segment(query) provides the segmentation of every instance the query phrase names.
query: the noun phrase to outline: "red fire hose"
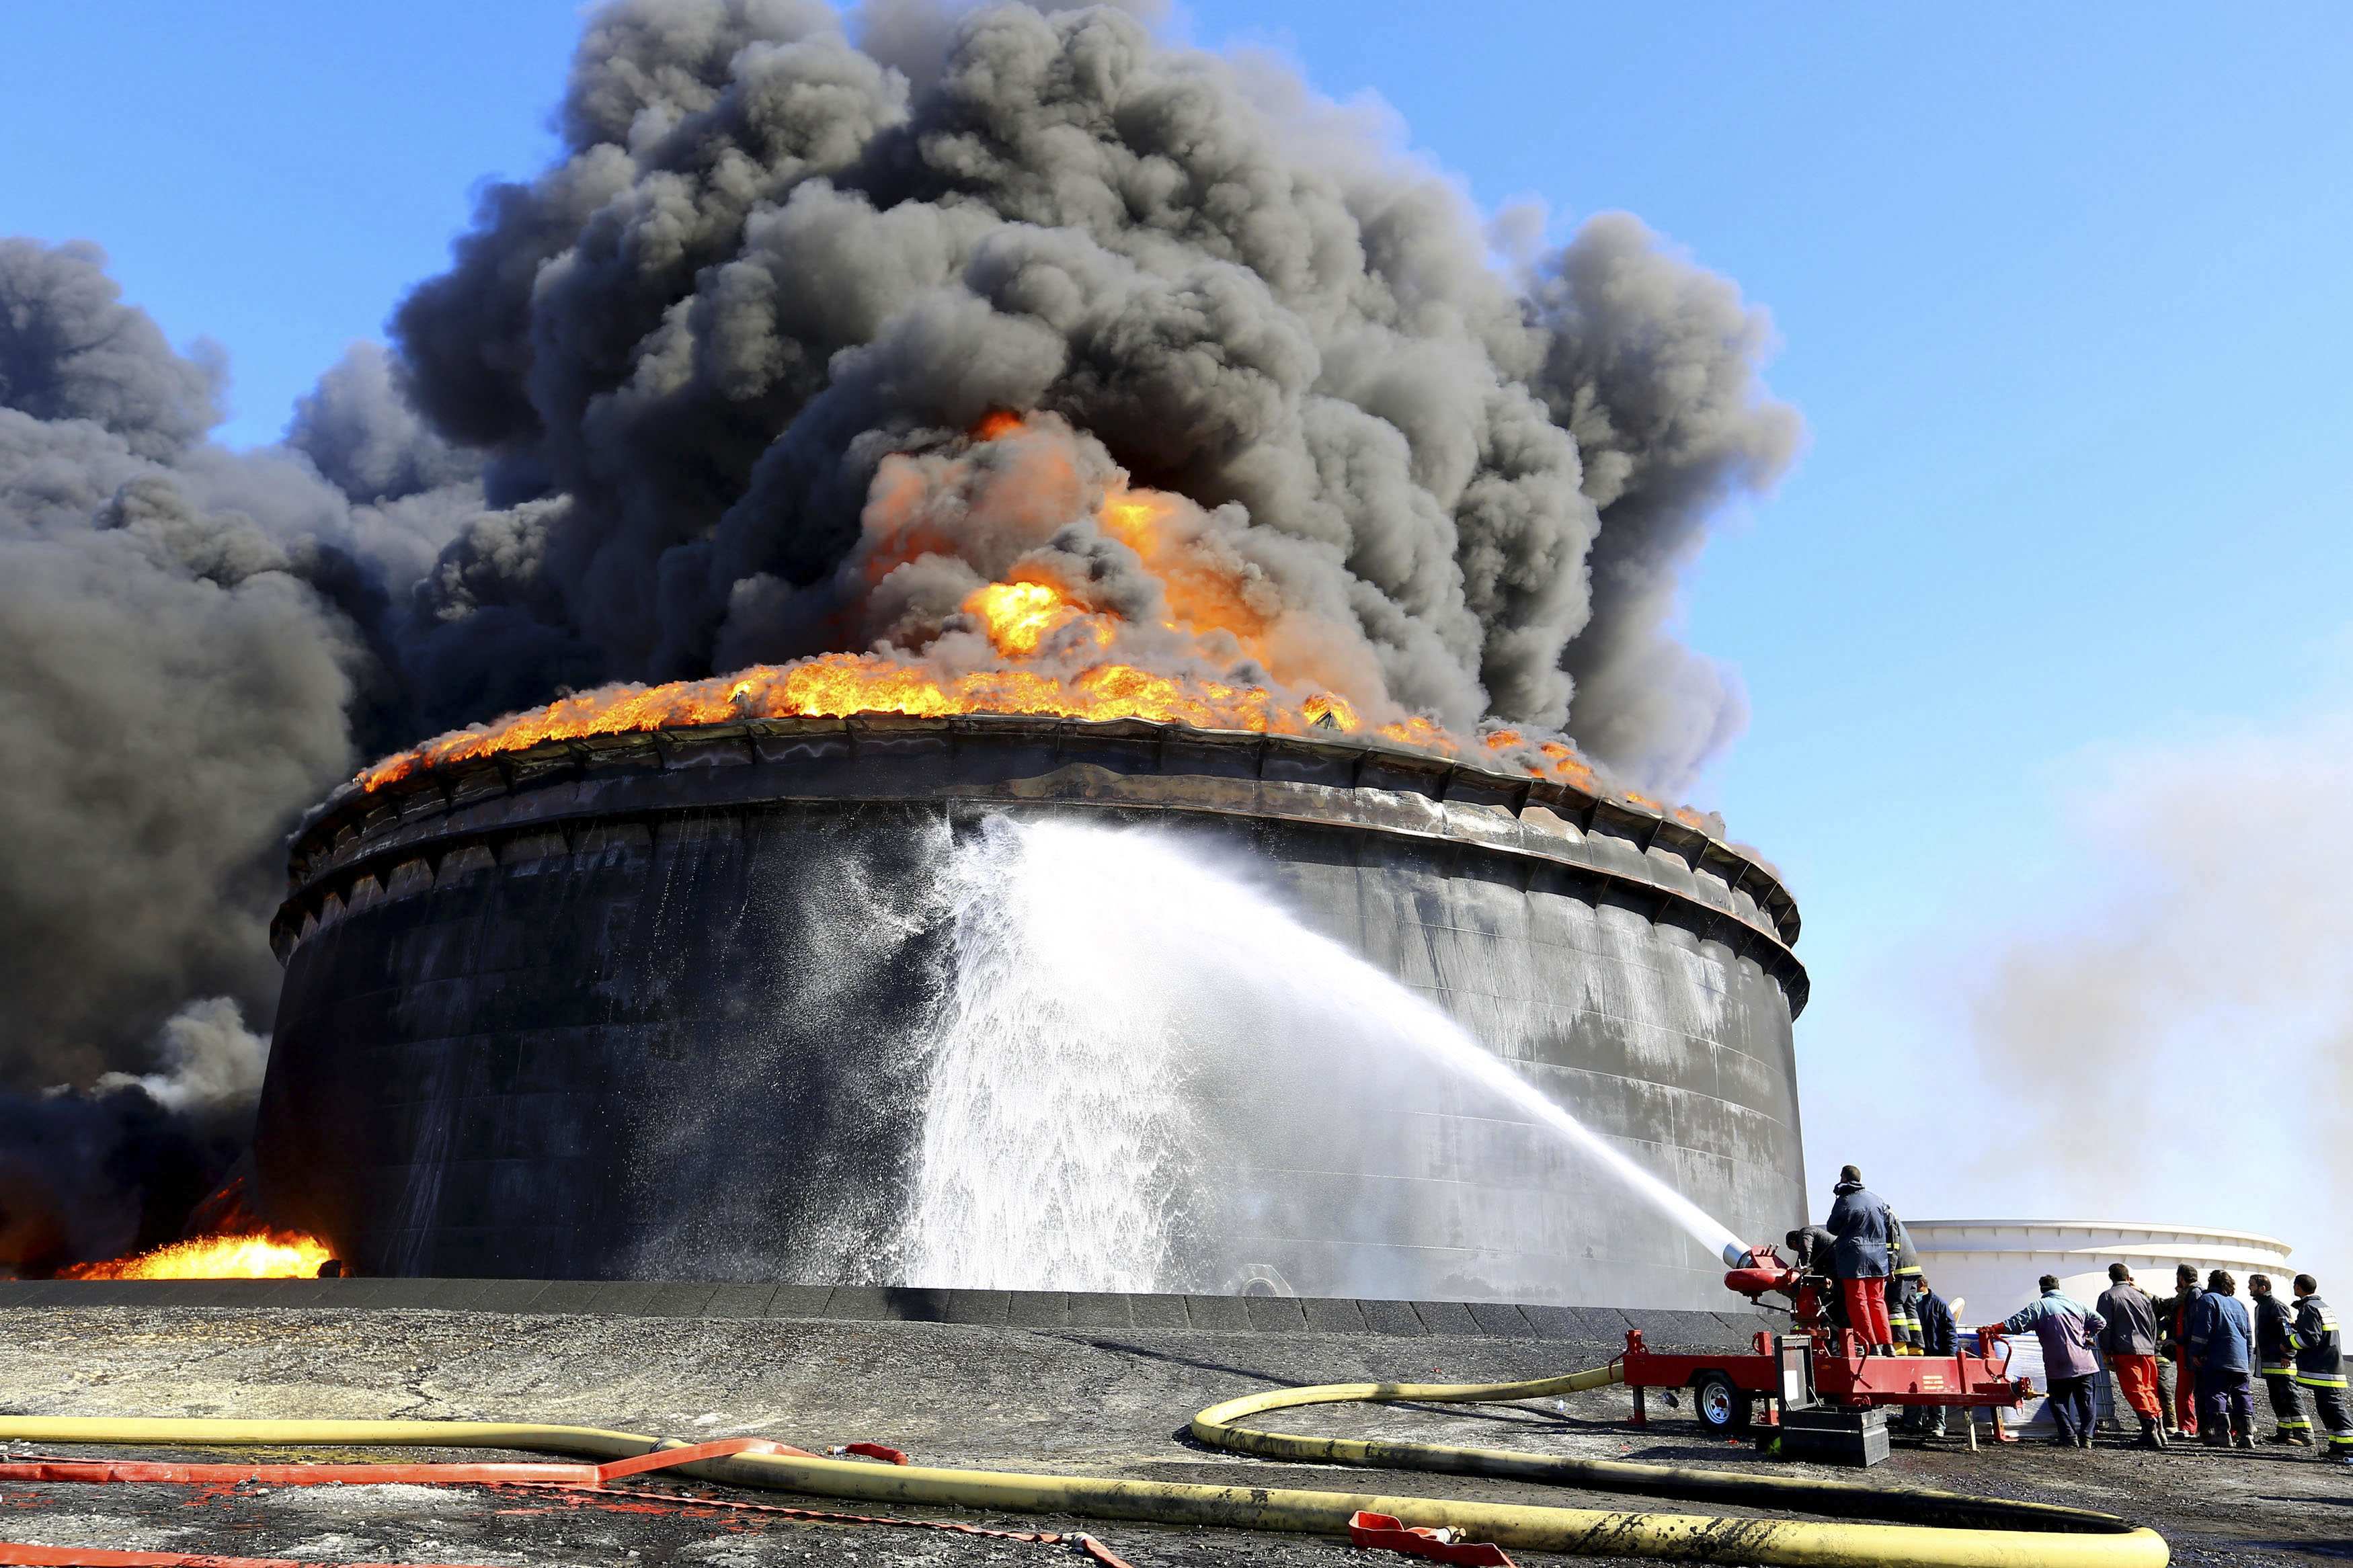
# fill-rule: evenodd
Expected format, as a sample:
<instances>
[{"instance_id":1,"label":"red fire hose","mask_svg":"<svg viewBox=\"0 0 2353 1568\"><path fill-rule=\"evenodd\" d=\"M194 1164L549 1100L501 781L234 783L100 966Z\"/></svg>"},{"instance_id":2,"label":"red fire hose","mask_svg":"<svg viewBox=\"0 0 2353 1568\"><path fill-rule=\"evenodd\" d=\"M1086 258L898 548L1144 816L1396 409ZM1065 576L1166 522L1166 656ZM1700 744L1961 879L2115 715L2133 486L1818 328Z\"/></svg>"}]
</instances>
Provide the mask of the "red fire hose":
<instances>
[{"instance_id":1,"label":"red fire hose","mask_svg":"<svg viewBox=\"0 0 2353 1568\"><path fill-rule=\"evenodd\" d=\"M338 1563L169 1552L131 1552L77 1547L52 1547L0 1542L0 1565L26 1568L465 1568L449 1564Z\"/></svg>"},{"instance_id":2,"label":"red fire hose","mask_svg":"<svg viewBox=\"0 0 2353 1568\"><path fill-rule=\"evenodd\" d=\"M35 1457L0 1463L0 1483L169 1484L227 1487L248 1482L278 1487L334 1485L462 1485L547 1489L701 1510L715 1509L817 1522L925 1529L1040 1544L1072 1546L1103 1568L1132 1568L1100 1542L1084 1532L1008 1531L955 1522L834 1513L778 1505L615 1488L612 1481L726 1456L748 1453L817 1458L806 1450L762 1438L733 1438L670 1447L601 1464L536 1461L368 1463L228 1464ZM0 1567L86 1568L465 1568L455 1564L338 1563L169 1552L139 1552L0 1542ZM910 1462L905 1452L882 1445L859 1441L832 1449L903 1467Z\"/></svg>"}]
</instances>

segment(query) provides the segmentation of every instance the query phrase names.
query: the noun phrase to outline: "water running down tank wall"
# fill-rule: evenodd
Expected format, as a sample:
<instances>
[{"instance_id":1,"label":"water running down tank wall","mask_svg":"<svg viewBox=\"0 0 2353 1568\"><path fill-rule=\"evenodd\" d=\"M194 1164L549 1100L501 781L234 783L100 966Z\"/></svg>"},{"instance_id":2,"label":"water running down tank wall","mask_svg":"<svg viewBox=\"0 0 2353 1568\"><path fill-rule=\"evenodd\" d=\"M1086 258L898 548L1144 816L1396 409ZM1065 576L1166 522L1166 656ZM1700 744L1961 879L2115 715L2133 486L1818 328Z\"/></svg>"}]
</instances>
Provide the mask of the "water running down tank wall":
<instances>
[{"instance_id":1,"label":"water running down tank wall","mask_svg":"<svg viewBox=\"0 0 2353 1568\"><path fill-rule=\"evenodd\" d=\"M1135 721L881 719L768 722L554 745L420 779L406 793L341 794L300 835L276 939L289 973L256 1146L262 1201L280 1218L324 1231L370 1270L413 1274L743 1279L1228 1291L1271 1272L1298 1293L1722 1308L1721 1264L1554 1136L1390 1047L1383 986L1428 997L1548 1095L1745 1236L1778 1236L1802 1211L1790 1018L1806 995L1788 896L1755 860L1677 821L1550 784L1356 742L1202 733ZM1143 831L1363 960L1358 996L1321 1005L1256 953L1228 962L1198 933L1145 944L1198 950L1156 982L1156 1038L1119 1058L1070 993L975 984L1013 919L988 879L1056 822ZM1050 1035L1100 1073L1092 1090L1062 1066L997 1105L1016 1112L1003 1163L1029 1162L1005 1202L1060 1205L1031 1234L1145 1236L1138 1247L943 1250L942 1107L987 1105L999 1061L1029 1062L1021 1019L1060 1012ZM1049 911L1059 885L1155 928L1148 872L1081 886L1100 859L1053 838L1064 869L1029 868ZM1098 973L1096 1008L1139 988ZM1104 1148L1110 1133L1162 1147Z\"/></svg>"}]
</instances>

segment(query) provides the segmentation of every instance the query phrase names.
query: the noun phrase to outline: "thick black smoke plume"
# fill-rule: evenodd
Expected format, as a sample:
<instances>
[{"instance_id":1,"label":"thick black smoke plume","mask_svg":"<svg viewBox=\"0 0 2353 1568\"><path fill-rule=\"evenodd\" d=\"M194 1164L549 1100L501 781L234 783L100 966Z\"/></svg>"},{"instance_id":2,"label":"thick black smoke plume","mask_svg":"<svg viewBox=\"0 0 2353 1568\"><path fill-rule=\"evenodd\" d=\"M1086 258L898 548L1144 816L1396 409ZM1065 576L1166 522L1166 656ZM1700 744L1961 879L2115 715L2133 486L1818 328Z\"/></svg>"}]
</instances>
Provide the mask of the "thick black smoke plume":
<instances>
[{"instance_id":1,"label":"thick black smoke plume","mask_svg":"<svg viewBox=\"0 0 2353 1568\"><path fill-rule=\"evenodd\" d=\"M1715 668L1663 637L1676 573L1726 494L1769 481L1790 455L1798 423L1755 379L1767 329L1728 284L1675 257L1630 217L1596 219L1521 289L1490 264L1482 232L1453 188L1289 77L1161 45L1122 12L990 6L954 22L906 5L843 23L822 4L622 5L591 23L559 118L566 155L533 182L492 188L450 271L418 289L395 317L413 397L443 433L493 452L493 495L529 501L471 530L431 585L436 625L417 652L448 715L583 679L667 679L842 646L846 609L829 574L852 551L881 457L949 442L993 409L1050 410L1095 440L1140 483L1247 511L1238 545L1286 606L1309 606L1365 648L1384 698L1467 732L1483 717L1568 729L1634 784L1672 791L1740 724L1738 698Z\"/></svg>"},{"instance_id":2,"label":"thick black smoke plume","mask_svg":"<svg viewBox=\"0 0 2353 1568\"><path fill-rule=\"evenodd\" d=\"M1737 688L1666 633L1677 575L1727 497L1770 483L1792 453L1799 424L1757 381L1769 328L1728 283L1680 258L1629 216L1594 218L1558 254L1504 268L1456 188L1279 68L1171 47L1124 10L873 4L845 19L816 0L632 0L590 18L558 116L564 154L533 181L490 187L447 272L420 285L393 316L394 352L360 346L301 404L284 446L236 455L206 443L223 370L215 352L182 355L116 293L91 247L0 244L0 833L26 849L0 864L0 1081L23 1094L152 1065L163 1025L189 996L228 996L266 1022L274 982L262 935L285 828L363 754L606 679L669 679L865 643L881 633L847 573L885 458L924 459L997 409L1051 415L1092 464L1211 508L1219 548L1280 613L1312 615L1367 706L1422 711L1462 732L1492 720L1565 729L1630 784L1672 792L1741 725ZM1121 549L1081 531L1055 548L1106 563ZM10 1101L16 1138L34 1108L96 1105L69 1096Z\"/></svg>"},{"instance_id":3,"label":"thick black smoke plume","mask_svg":"<svg viewBox=\"0 0 2353 1568\"><path fill-rule=\"evenodd\" d=\"M372 504L356 505L296 448L233 454L206 443L221 375L216 355L177 355L146 315L121 303L94 247L0 240L0 1270L110 1252L171 1229L242 1139L262 1051L237 1013L268 1019L277 986L264 924L281 886L286 828L369 745L400 739L406 708L386 662L394 610L480 497L470 484L396 496L428 463L438 479L458 472L445 449L364 401L370 374L383 382L381 354L360 353L323 381L297 431L336 455L411 447ZM227 1071L241 1040L252 1071Z\"/></svg>"}]
</instances>

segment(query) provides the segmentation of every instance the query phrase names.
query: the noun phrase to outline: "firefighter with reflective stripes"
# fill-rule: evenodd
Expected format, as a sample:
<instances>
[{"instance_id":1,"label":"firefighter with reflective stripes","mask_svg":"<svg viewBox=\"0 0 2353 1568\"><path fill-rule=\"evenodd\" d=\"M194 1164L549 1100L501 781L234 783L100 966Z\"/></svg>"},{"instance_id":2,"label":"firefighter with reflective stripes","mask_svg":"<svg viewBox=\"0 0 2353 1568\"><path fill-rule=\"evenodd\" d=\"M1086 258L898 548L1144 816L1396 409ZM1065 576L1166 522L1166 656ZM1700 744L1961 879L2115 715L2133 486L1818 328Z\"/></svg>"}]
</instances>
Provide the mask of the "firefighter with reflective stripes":
<instances>
[{"instance_id":1,"label":"firefighter with reflective stripes","mask_svg":"<svg viewBox=\"0 0 2353 1568\"><path fill-rule=\"evenodd\" d=\"M2312 1447L2311 1424L2306 1417L2296 1388L2295 1357L2297 1340L2289 1309L2275 1296L2270 1279L2255 1273L2248 1279L2253 1309L2257 1365L2267 1392L2276 1427L2270 1440L2275 1444Z\"/></svg>"},{"instance_id":2,"label":"firefighter with reflective stripes","mask_svg":"<svg viewBox=\"0 0 2353 1568\"><path fill-rule=\"evenodd\" d=\"M1893 1336L1894 1354L1915 1356L1923 1355L1924 1334L1920 1310L1923 1270L1915 1244L1900 1217L1893 1217L1891 1268L1885 1288L1890 1332Z\"/></svg>"},{"instance_id":3,"label":"firefighter with reflective stripes","mask_svg":"<svg viewBox=\"0 0 2353 1568\"><path fill-rule=\"evenodd\" d=\"M2353 1466L2353 1411L2348 1407L2348 1383L2343 1365L2339 1328L2332 1310L2317 1293L2316 1280L2309 1274L2299 1274L2293 1282L2297 1302L2294 1324L2295 1384L2312 1391L2316 1411L2327 1434L2327 1457L2331 1461Z\"/></svg>"}]
</instances>

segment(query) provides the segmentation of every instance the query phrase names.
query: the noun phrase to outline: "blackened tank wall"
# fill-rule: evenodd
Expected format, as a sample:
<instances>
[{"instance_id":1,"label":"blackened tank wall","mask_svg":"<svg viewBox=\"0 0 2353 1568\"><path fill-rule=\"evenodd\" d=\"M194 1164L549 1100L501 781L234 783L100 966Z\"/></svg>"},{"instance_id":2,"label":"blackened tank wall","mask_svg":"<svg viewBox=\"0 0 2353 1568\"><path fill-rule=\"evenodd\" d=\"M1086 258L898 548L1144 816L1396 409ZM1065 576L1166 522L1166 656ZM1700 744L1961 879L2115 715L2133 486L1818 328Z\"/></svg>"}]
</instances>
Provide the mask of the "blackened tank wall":
<instances>
[{"instance_id":1,"label":"blackened tank wall","mask_svg":"<svg viewBox=\"0 0 2353 1568\"><path fill-rule=\"evenodd\" d=\"M1351 744L1191 734L1148 726L970 720L767 724L548 749L332 802L301 837L277 936L289 968L257 1146L262 1199L279 1217L324 1231L369 1270L422 1274L843 1279L892 1283L921 1127L923 1038L950 952L923 907L953 837L992 812L1106 812L1245 847L1271 868L1297 915L1437 1001L1547 1093L1745 1235L1778 1235L1803 1207L1789 1019L1805 994L1788 896L1756 863L1682 823L1569 792ZM1461 1113L1443 1101L1376 1108L1381 1136L1339 1140L1307 1130L1240 1146L1212 1247L1174 1288L1230 1289L1264 1265L1300 1293L1717 1307L1720 1266L1537 1127Z\"/></svg>"}]
</instances>

